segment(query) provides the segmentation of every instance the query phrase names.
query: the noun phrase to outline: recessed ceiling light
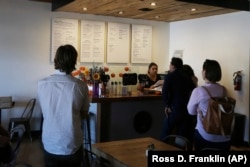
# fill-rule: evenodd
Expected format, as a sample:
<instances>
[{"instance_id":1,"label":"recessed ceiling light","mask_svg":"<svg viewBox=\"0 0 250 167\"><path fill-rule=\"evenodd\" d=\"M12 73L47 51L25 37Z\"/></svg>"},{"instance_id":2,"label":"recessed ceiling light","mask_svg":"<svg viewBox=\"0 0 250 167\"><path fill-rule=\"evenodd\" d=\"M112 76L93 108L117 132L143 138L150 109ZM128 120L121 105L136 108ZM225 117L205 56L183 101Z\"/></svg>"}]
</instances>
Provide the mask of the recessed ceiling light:
<instances>
[{"instance_id":1,"label":"recessed ceiling light","mask_svg":"<svg viewBox=\"0 0 250 167\"><path fill-rule=\"evenodd\" d=\"M156 3L155 2L151 2L150 5L152 6L156 6Z\"/></svg>"},{"instance_id":2,"label":"recessed ceiling light","mask_svg":"<svg viewBox=\"0 0 250 167\"><path fill-rule=\"evenodd\" d=\"M87 11L87 8L85 7L83 7L83 11Z\"/></svg>"},{"instance_id":3,"label":"recessed ceiling light","mask_svg":"<svg viewBox=\"0 0 250 167\"><path fill-rule=\"evenodd\" d=\"M193 12L197 10L196 8L192 8L191 11Z\"/></svg>"}]
</instances>

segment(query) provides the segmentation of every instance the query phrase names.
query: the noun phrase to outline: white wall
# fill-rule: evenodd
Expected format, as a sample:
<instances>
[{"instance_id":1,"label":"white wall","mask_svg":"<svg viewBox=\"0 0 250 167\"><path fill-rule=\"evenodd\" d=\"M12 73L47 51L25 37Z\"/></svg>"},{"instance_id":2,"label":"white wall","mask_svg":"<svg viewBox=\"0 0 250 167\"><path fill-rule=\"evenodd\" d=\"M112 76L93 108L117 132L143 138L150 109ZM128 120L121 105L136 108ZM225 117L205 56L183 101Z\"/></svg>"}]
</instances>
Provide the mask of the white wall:
<instances>
[{"instance_id":1,"label":"white wall","mask_svg":"<svg viewBox=\"0 0 250 167\"><path fill-rule=\"evenodd\" d=\"M20 110L23 110L25 102L32 97L36 97L37 95L36 91L37 81L44 77L53 73L54 68L53 63L50 63L51 19L55 17L65 18L93 20L108 22L116 22L132 24L153 25L153 34L152 43L153 47L152 52L152 61L155 61L159 66L159 72L164 72L168 66L164 65L168 62L169 30L169 23L140 20L88 15L83 15L74 13L56 12L51 12L51 3L46 3L34 2L26 0L0 0L0 79L0 96L12 96L15 102L15 107L11 109L2 110L2 124L7 127L9 117L15 116L20 114ZM119 69L123 69L125 65L131 66L133 72L146 73L148 64L109 64L110 68L115 70ZM32 130L36 130L40 128L40 110L36 107L32 126ZM82 63L78 63L78 66L85 65Z\"/></svg>"},{"instance_id":2,"label":"white wall","mask_svg":"<svg viewBox=\"0 0 250 167\"><path fill-rule=\"evenodd\" d=\"M204 82L201 75L202 65L205 59L216 59L220 64L222 68L222 79L220 83L226 86L231 96L235 97L237 101L236 108L236 112L246 115L247 119L245 133L245 140L249 142L249 76L250 36L250 12L238 12L236 13L228 14L203 18L184 21L170 23L170 40L169 61L175 50L183 50L183 57L184 63L191 65L194 68L195 72L199 79L199 85L203 84ZM242 91L233 91L233 73L239 70L243 70L243 80Z\"/></svg>"}]
</instances>

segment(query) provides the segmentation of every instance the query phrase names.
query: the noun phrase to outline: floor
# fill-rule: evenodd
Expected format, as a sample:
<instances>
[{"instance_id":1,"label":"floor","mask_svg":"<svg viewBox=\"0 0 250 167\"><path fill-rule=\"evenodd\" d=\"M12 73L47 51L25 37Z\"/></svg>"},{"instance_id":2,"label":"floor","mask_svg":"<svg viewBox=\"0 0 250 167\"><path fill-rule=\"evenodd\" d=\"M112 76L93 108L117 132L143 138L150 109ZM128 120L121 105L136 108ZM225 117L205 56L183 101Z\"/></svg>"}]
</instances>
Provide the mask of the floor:
<instances>
[{"instance_id":1,"label":"floor","mask_svg":"<svg viewBox=\"0 0 250 167\"><path fill-rule=\"evenodd\" d=\"M18 152L17 162L24 162L29 164L33 166L31 167L44 167L43 154L42 146L40 141L40 137L35 136L35 138L33 135L33 141L31 142L28 137L25 137L20 147L19 154Z\"/></svg>"},{"instance_id":2,"label":"floor","mask_svg":"<svg viewBox=\"0 0 250 167\"><path fill-rule=\"evenodd\" d=\"M31 165L33 166L31 167L44 167L43 154L43 150L41 140L41 134L39 133L33 133L32 135L33 141L31 142L28 137L29 136L25 135L21 145L20 148L17 159L17 162L25 162ZM94 115L91 115L90 118L90 127L91 143L95 143L96 139L95 138L95 119ZM83 122L83 127L86 132L87 130L86 121ZM85 146L87 149L89 145L87 144ZM88 136L88 134L84 135L87 136ZM85 142L83 143L87 143L89 142ZM85 140L88 141L88 139Z\"/></svg>"},{"instance_id":3,"label":"floor","mask_svg":"<svg viewBox=\"0 0 250 167\"><path fill-rule=\"evenodd\" d=\"M34 167L44 167L43 156L42 146L40 140L40 136L33 136L33 141L31 142L28 137L25 137L20 147L20 148L17 160L19 162L24 162L28 163ZM232 146L232 150L240 151L244 150L245 151L250 151L250 147L237 146Z\"/></svg>"}]
</instances>

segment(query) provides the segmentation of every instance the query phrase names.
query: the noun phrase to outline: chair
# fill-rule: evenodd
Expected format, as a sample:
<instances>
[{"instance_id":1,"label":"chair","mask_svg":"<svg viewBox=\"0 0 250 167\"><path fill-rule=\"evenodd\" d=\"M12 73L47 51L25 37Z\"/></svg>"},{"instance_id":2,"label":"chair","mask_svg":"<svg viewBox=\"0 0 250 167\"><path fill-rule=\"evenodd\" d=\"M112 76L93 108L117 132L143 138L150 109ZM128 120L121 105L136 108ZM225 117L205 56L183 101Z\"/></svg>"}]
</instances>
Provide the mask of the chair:
<instances>
[{"instance_id":1,"label":"chair","mask_svg":"<svg viewBox=\"0 0 250 167\"><path fill-rule=\"evenodd\" d=\"M11 162L7 164L3 164L3 167L13 167L18 166L22 167L20 166L27 167L32 167L32 166L26 163L22 162L16 162L17 158L21 143L23 139L24 131L25 131L22 125L19 125L11 129L10 135L11 137L11 147L13 151L13 158Z\"/></svg>"},{"instance_id":2,"label":"chair","mask_svg":"<svg viewBox=\"0 0 250 167\"><path fill-rule=\"evenodd\" d=\"M9 131L15 127L16 126L20 124L24 125L25 129L25 130L28 134L30 138L30 139L32 143L32 138L30 128L30 121L33 114L34 109L36 101L36 99L32 98L34 99L30 99L27 104L21 116L22 117L16 118L10 118L9 123Z\"/></svg>"},{"instance_id":3,"label":"chair","mask_svg":"<svg viewBox=\"0 0 250 167\"><path fill-rule=\"evenodd\" d=\"M83 124L82 127L83 125L84 135L84 140L83 145L84 143L84 148L90 151L92 151L92 149L91 144L92 146L91 140L91 136L90 121L90 117L93 116L93 115L94 114L89 112L85 120L83 120Z\"/></svg>"},{"instance_id":4,"label":"chair","mask_svg":"<svg viewBox=\"0 0 250 167\"><path fill-rule=\"evenodd\" d=\"M93 152L88 150L84 148L84 153L83 166L86 167L109 167L111 166L109 161L101 157L99 157L94 153Z\"/></svg>"},{"instance_id":5,"label":"chair","mask_svg":"<svg viewBox=\"0 0 250 167\"><path fill-rule=\"evenodd\" d=\"M163 140L163 142L164 142L171 145L175 146L185 151L192 151L192 147L190 141L186 138L182 136L178 135L170 135L166 136Z\"/></svg>"}]
</instances>

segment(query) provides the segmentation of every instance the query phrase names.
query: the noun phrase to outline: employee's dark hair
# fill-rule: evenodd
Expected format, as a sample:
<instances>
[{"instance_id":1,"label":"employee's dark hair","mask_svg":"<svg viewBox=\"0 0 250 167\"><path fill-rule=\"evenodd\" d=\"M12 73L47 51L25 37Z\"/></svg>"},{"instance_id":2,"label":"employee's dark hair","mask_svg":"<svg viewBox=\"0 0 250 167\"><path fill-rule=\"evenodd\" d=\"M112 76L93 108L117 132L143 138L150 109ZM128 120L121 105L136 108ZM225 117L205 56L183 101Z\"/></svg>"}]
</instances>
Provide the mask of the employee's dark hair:
<instances>
[{"instance_id":1,"label":"employee's dark hair","mask_svg":"<svg viewBox=\"0 0 250 167\"><path fill-rule=\"evenodd\" d=\"M181 58L176 57L172 57L171 62L172 65L177 69L181 69L183 65L183 62Z\"/></svg>"},{"instance_id":2,"label":"employee's dark hair","mask_svg":"<svg viewBox=\"0 0 250 167\"><path fill-rule=\"evenodd\" d=\"M55 69L57 69L61 71L61 72L65 72L66 74L70 74L72 71L76 69L75 66L77 61L77 57L78 55L76 49L71 45L62 45L57 49L56 54L54 59L54 63Z\"/></svg>"},{"instance_id":3,"label":"employee's dark hair","mask_svg":"<svg viewBox=\"0 0 250 167\"><path fill-rule=\"evenodd\" d=\"M148 67L148 74L150 69L153 65L154 66L158 67L158 65L156 63L152 62L151 62Z\"/></svg>"},{"instance_id":4,"label":"employee's dark hair","mask_svg":"<svg viewBox=\"0 0 250 167\"><path fill-rule=\"evenodd\" d=\"M213 82L217 82L221 80L221 76L222 76L220 64L215 60L210 60L206 59L203 65L203 71L205 71L205 78L210 81Z\"/></svg>"}]
</instances>

